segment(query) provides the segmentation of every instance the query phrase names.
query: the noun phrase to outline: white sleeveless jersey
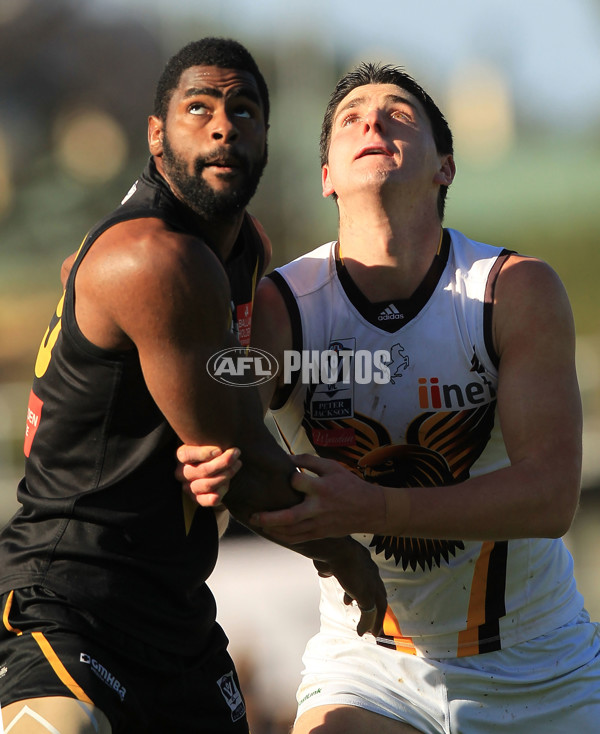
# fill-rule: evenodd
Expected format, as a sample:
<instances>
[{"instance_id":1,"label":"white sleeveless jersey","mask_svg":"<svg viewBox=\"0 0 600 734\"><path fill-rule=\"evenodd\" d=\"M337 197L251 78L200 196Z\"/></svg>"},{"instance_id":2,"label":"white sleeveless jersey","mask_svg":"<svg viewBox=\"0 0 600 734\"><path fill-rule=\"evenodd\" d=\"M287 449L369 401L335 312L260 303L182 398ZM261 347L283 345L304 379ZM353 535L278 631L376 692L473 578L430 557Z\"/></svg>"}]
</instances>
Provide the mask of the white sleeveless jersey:
<instances>
[{"instance_id":1,"label":"white sleeveless jersey","mask_svg":"<svg viewBox=\"0 0 600 734\"><path fill-rule=\"evenodd\" d=\"M298 354L284 362L290 387L285 404L271 412L291 453L307 452L341 461L363 478L386 486L444 486L509 465L496 413L497 361L491 338L491 307L496 276L510 252L470 240L457 231L446 229L430 271L410 301L370 304L358 290L337 256L334 242L322 246L270 274L285 298L292 320L294 347L305 356L298 371ZM380 644L421 656L439 658L472 655L503 648L544 633L568 621L580 611L583 601L575 586L571 557L561 539L524 539L495 542L446 541L363 535L354 536L370 549L387 589L389 605ZM335 579L321 579L321 626L338 634L352 634L356 628L356 610L343 604L343 591Z\"/></svg>"}]
</instances>

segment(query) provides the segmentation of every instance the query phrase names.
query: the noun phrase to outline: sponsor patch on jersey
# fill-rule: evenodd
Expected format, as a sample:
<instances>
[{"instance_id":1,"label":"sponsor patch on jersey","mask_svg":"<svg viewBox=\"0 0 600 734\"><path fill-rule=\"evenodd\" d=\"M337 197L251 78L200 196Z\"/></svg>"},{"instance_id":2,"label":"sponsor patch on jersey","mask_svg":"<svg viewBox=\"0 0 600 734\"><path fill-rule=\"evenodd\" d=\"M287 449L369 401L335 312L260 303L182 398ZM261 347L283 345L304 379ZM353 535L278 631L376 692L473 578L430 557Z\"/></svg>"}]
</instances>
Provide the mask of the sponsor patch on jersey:
<instances>
[{"instance_id":1,"label":"sponsor patch on jersey","mask_svg":"<svg viewBox=\"0 0 600 734\"><path fill-rule=\"evenodd\" d=\"M242 346L248 346L250 342L252 311L252 302L237 305L236 310L235 317L237 336L239 341Z\"/></svg>"},{"instance_id":2,"label":"sponsor patch on jersey","mask_svg":"<svg viewBox=\"0 0 600 734\"><path fill-rule=\"evenodd\" d=\"M340 398L336 399L318 400L313 399L311 402L311 417L314 419L335 419L351 417L353 415L351 398Z\"/></svg>"},{"instance_id":3,"label":"sponsor patch on jersey","mask_svg":"<svg viewBox=\"0 0 600 734\"><path fill-rule=\"evenodd\" d=\"M115 692L123 702L126 695L126 689L116 677L103 665L93 657L86 653L82 652L80 654L80 663L90 666L93 672L101 681Z\"/></svg>"},{"instance_id":4,"label":"sponsor patch on jersey","mask_svg":"<svg viewBox=\"0 0 600 734\"><path fill-rule=\"evenodd\" d=\"M233 722L237 721L245 715L246 710L244 701L234 679L232 671L217 679L217 683L222 695L231 711L231 717Z\"/></svg>"},{"instance_id":5,"label":"sponsor patch on jersey","mask_svg":"<svg viewBox=\"0 0 600 734\"><path fill-rule=\"evenodd\" d=\"M327 351L346 355L337 365L337 374L331 376L331 382L318 382L310 399L310 417L319 420L327 419L348 418L353 416L354 388L354 378L352 366L352 356L356 351L356 338L332 340Z\"/></svg>"},{"instance_id":6,"label":"sponsor patch on jersey","mask_svg":"<svg viewBox=\"0 0 600 734\"><path fill-rule=\"evenodd\" d=\"M312 428L312 444L325 447L334 446L347 446L356 444L356 436L354 428L338 428L332 429Z\"/></svg>"},{"instance_id":7,"label":"sponsor patch on jersey","mask_svg":"<svg viewBox=\"0 0 600 734\"><path fill-rule=\"evenodd\" d=\"M36 396L32 389L30 394L27 412L24 446L24 453L26 457L30 456L32 444L40 422L42 413L43 401Z\"/></svg>"}]
</instances>

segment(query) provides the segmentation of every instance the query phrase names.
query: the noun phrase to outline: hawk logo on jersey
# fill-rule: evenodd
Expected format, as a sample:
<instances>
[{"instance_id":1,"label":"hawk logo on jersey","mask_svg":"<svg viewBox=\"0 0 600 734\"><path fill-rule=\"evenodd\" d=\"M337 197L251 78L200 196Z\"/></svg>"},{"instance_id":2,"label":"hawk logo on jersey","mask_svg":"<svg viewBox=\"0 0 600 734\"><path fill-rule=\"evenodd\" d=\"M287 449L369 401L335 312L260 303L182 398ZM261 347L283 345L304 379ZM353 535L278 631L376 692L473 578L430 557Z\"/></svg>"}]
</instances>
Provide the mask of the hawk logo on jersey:
<instances>
[{"instance_id":1,"label":"hawk logo on jersey","mask_svg":"<svg viewBox=\"0 0 600 734\"><path fill-rule=\"evenodd\" d=\"M436 486L452 484L455 480L444 457L435 451L421 446L407 445L390 445L377 448L364 455L358 462L358 467L364 478L368 481L385 486ZM402 565L403 571L410 567L414 572L418 565L423 571L427 565L430 571L434 564L440 568L442 557L447 564L451 555L455 555L457 549L464 549L463 541L432 540L415 538L393 537L374 535L370 545L379 553L384 553L386 560L393 556L397 565Z\"/></svg>"},{"instance_id":2,"label":"hawk logo on jersey","mask_svg":"<svg viewBox=\"0 0 600 734\"><path fill-rule=\"evenodd\" d=\"M319 455L341 461L353 471L369 481L387 486L444 486L468 479L471 468L483 451L489 439L494 422L495 400L485 406L458 411L422 413L408 426L404 444L393 444L388 431L378 422L366 416L355 413L354 417L346 420L314 420L305 415L303 427ZM417 539L375 535L370 543L376 553L392 559L405 570L431 570L435 564L438 568L465 547L461 540ZM315 440L324 431L330 432L335 429L355 432L354 444L334 445Z\"/></svg>"}]
</instances>

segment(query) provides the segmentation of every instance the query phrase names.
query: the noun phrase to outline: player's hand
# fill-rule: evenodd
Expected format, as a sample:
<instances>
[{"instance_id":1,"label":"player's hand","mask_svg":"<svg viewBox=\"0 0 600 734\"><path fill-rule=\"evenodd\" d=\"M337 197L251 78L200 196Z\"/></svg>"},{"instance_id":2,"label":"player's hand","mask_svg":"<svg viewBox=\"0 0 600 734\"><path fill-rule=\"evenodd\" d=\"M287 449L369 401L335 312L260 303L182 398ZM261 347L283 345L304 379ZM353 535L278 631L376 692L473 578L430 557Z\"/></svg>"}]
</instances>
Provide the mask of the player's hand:
<instances>
[{"instance_id":1,"label":"player's hand","mask_svg":"<svg viewBox=\"0 0 600 734\"><path fill-rule=\"evenodd\" d=\"M329 537L341 537L360 532L375 532L378 525L385 517L385 499L382 488L378 485L368 483L337 462L306 454L291 457L298 467L308 470L317 476L298 471L292 478L291 483L294 489L306 495L301 503L284 510L256 513L251 519L252 523L262 528L268 535L281 542L293 544Z\"/></svg>"},{"instance_id":2,"label":"player's hand","mask_svg":"<svg viewBox=\"0 0 600 734\"><path fill-rule=\"evenodd\" d=\"M182 488L194 498L198 504L204 507L218 507L229 488L229 482L242 466L239 449L234 447L223 451L219 447L211 446L201 446L181 445L177 452L178 465L176 469L176 477L182 484Z\"/></svg>"},{"instance_id":3,"label":"player's hand","mask_svg":"<svg viewBox=\"0 0 600 734\"><path fill-rule=\"evenodd\" d=\"M369 550L349 537L348 543L344 546L344 550L340 557L329 562L313 561L321 577L328 577L334 575L344 590L344 604L349 605L355 601L361 613L357 629L358 636L363 636L367 631L378 637L381 633L387 606L387 595L384 585L381 580L377 566L372 559Z\"/></svg>"}]
</instances>

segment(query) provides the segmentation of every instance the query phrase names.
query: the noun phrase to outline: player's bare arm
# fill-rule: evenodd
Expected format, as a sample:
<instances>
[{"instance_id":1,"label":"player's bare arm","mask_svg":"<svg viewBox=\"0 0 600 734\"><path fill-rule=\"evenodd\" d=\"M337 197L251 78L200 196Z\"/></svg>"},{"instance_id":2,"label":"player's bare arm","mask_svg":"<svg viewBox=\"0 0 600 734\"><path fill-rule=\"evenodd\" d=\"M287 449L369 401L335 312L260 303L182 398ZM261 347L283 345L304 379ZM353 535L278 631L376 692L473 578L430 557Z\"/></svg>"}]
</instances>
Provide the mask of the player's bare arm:
<instances>
[{"instance_id":1,"label":"player's bare arm","mask_svg":"<svg viewBox=\"0 0 600 734\"><path fill-rule=\"evenodd\" d=\"M580 485L582 416L574 359L574 323L565 290L556 273L546 264L535 259L512 256L500 274L496 287L493 322L495 347L500 358L498 404L501 425L511 463L509 467L449 487L381 488L366 482L344 468L314 457L296 457L296 463L320 475L316 478L305 474L294 477L294 487L306 493L306 500L295 508L254 518L276 536L289 541L356 532L370 532L388 535L486 540L528 537L559 537L568 530L578 503Z\"/></svg>"},{"instance_id":2,"label":"player's bare arm","mask_svg":"<svg viewBox=\"0 0 600 734\"><path fill-rule=\"evenodd\" d=\"M184 490L194 496L199 505L216 509L222 507L223 498L229 489L230 480L241 469L242 463L240 457L241 453L237 447L231 447L225 450L218 446L197 446L184 444L178 449L177 456L179 463L176 474ZM291 343L291 325L282 299L278 291L269 280L262 279L258 284L253 311L252 344L268 351L277 358L278 364L283 364L279 356ZM276 378L258 386L264 413L268 408L281 376ZM251 217L263 243L265 264L262 275L268 266L272 255L272 246L269 238L261 224L256 218Z\"/></svg>"},{"instance_id":3,"label":"player's bare arm","mask_svg":"<svg viewBox=\"0 0 600 734\"><path fill-rule=\"evenodd\" d=\"M159 220L135 220L114 227L100 238L81 264L76 280L77 318L84 335L101 348L121 350L135 347L138 351L146 382L158 406L183 441L215 445L227 449L239 438L242 445L247 434L258 435L252 446L261 446L263 435L262 420L255 420L249 406L260 401L254 391L236 390L211 380L205 368L208 357L232 339L229 332L229 289L225 273L214 254L198 240L168 231ZM291 462L273 441L273 450L265 452L288 477L294 469ZM245 420L247 431L240 428L240 417L248 409Z\"/></svg>"},{"instance_id":4,"label":"player's bare arm","mask_svg":"<svg viewBox=\"0 0 600 734\"><path fill-rule=\"evenodd\" d=\"M178 458L181 464L178 470L178 477L186 489L195 495L199 504L206 507L213 507L222 501L229 488L229 482L241 467L243 460L241 454L233 449L222 451L220 447L183 445L178 451ZM253 313L252 334L252 345L268 352L282 365L285 351L292 348L292 333L291 324L287 308L279 290L269 278L260 281L257 288ZM275 378L261 384L258 388L264 413L279 402L284 388L283 373L281 369Z\"/></svg>"}]
</instances>

